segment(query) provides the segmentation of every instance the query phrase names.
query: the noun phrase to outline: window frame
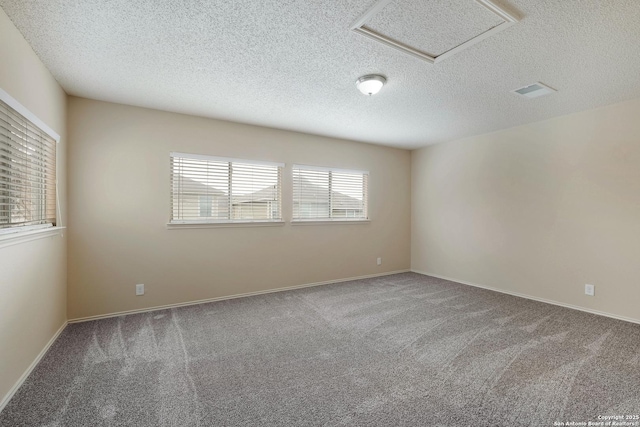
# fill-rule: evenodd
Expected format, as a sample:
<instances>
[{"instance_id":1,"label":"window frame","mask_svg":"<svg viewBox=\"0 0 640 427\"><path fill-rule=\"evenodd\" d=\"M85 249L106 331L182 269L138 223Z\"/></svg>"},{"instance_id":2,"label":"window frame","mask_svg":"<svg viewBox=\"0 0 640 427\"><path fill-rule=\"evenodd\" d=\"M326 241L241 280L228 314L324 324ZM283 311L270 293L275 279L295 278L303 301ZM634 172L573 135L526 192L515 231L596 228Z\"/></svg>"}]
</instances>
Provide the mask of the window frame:
<instances>
[{"instance_id":1,"label":"window frame","mask_svg":"<svg viewBox=\"0 0 640 427\"><path fill-rule=\"evenodd\" d=\"M55 222L51 223L32 225L21 225L10 227L0 228L0 248L20 243L47 237L60 233L66 227L62 225L62 215L60 207L58 185L58 147L61 139L60 135L40 119L22 104L1 88L0 89L0 98L7 106L27 120L34 126L54 140L53 148L55 151L55 172L53 181L55 182Z\"/></svg>"},{"instance_id":2,"label":"window frame","mask_svg":"<svg viewBox=\"0 0 640 427\"><path fill-rule=\"evenodd\" d=\"M292 167L292 214L291 225L298 225L343 224L366 224L371 222L369 207L369 188L370 172L363 170L347 169L299 164L294 164ZM303 218L295 218L295 205L296 201L295 186L295 170L325 172L329 172L329 217ZM332 217L333 211L331 194L333 183L331 173L336 173L362 175L363 179L363 194L362 209L365 213L365 217Z\"/></svg>"},{"instance_id":3,"label":"window frame","mask_svg":"<svg viewBox=\"0 0 640 427\"><path fill-rule=\"evenodd\" d=\"M168 229L202 228L233 227L272 226L284 225L282 202L282 187L285 163L257 160L245 159L178 152L171 151L170 154L170 164L172 164L174 158L180 158L205 161L226 162L230 165L227 179L232 180L233 168L233 163L244 165L267 166L276 168L277 179L278 197L277 202L279 206L279 210L280 217L273 219L231 219L231 211L228 219L178 220L172 219L174 207L173 202L170 202L169 221L166 225ZM173 176L174 172L170 167L169 188L170 186L170 198L173 198L174 186ZM232 188L228 204L230 208L233 206L233 190ZM268 208L272 209L270 203Z\"/></svg>"}]
</instances>

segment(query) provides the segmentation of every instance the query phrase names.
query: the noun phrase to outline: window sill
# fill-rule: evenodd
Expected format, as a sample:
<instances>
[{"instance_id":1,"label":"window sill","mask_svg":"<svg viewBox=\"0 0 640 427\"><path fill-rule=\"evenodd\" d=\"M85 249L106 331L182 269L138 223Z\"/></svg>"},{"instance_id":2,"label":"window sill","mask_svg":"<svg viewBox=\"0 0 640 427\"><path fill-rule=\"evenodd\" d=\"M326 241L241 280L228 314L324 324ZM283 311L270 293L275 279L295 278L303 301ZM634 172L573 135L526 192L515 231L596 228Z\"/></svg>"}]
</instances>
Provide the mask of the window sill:
<instances>
[{"instance_id":1,"label":"window sill","mask_svg":"<svg viewBox=\"0 0 640 427\"><path fill-rule=\"evenodd\" d=\"M349 224L370 224L371 220L367 219L365 220L292 220L290 225L321 225L336 224L340 225Z\"/></svg>"},{"instance_id":2,"label":"window sill","mask_svg":"<svg viewBox=\"0 0 640 427\"><path fill-rule=\"evenodd\" d=\"M4 234L0 234L0 248L28 242L31 241L45 238L57 235L62 235L63 230L67 228L62 226L55 227L52 227L34 230L16 231L18 232Z\"/></svg>"},{"instance_id":3,"label":"window sill","mask_svg":"<svg viewBox=\"0 0 640 427\"><path fill-rule=\"evenodd\" d=\"M198 223L167 223L166 225L168 230L177 229L192 229L215 228L228 228L251 227L266 227L281 226L285 225L285 221L247 221L245 222L220 222Z\"/></svg>"}]
</instances>

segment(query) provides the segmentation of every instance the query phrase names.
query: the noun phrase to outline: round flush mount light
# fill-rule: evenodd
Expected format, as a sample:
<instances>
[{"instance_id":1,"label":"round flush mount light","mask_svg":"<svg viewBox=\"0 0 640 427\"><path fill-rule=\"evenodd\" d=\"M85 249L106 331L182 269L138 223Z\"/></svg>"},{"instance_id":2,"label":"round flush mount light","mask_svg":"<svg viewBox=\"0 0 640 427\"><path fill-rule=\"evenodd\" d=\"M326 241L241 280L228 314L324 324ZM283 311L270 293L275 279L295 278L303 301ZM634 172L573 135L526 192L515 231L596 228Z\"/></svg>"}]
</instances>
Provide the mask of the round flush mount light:
<instances>
[{"instance_id":1,"label":"round flush mount light","mask_svg":"<svg viewBox=\"0 0 640 427\"><path fill-rule=\"evenodd\" d=\"M386 82L386 78L381 75L366 75L361 77L356 81L356 85L359 90L365 95L373 95L379 92L383 86Z\"/></svg>"}]
</instances>

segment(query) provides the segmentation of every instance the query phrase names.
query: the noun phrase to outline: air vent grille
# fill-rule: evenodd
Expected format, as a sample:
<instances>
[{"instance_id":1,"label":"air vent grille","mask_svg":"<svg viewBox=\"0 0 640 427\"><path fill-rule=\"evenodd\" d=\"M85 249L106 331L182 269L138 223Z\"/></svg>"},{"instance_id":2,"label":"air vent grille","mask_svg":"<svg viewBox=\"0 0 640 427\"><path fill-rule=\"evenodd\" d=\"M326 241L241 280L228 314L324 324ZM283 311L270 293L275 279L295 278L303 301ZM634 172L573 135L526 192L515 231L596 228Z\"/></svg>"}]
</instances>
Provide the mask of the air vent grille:
<instances>
[{"instance_id":1,"label":"air vent grille","mask_svg":"<svg viewBox=\"0 0 640 427\"><path fill-rule=\"evenodd\" d=\"M540 82L536 82L536 83L528 85L513 91L515 93L528 98L535 98L556 92L558 91Z\"/></svg>"}]
</instances>

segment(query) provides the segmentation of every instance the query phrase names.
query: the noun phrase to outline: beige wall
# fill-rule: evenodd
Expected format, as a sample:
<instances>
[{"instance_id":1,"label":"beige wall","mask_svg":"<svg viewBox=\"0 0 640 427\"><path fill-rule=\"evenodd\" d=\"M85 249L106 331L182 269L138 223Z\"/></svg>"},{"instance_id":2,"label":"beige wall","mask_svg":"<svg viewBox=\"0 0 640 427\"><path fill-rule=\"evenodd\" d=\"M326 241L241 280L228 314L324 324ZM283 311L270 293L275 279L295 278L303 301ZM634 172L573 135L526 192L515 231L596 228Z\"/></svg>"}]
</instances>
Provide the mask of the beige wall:
<instances>
[{"instance_id":1,"label":"beige wall","mask_svg":"<svg viewBox=\"0 0 640 427\"><path fill-rule=\"evenodd\" d=\"M66 320L66 245L64 237L56 236L0 248L0 402ZM65 165L66 125L66 95L41 62L1 8L0 11L0 87L63 137L58 148L58 176L62 211L66 211Z\"/></svg>"},{"instance_id":2,"label":"beige wall","mask_svg":"<svg viewBox=\"0 0 640 427\"><path fill-rule=\"evenodd\" d=\"M640 320L640 99L489 134L423 148L412 153L412 269L477 284ZM584 284L596 285L596 297L589 297L584 294Z\"/></svg>"},{"instance_id":3,"label":"beige wall","mask_svg":"<svg viewBox=\"0 0 640 427\"><path fill-rule=\"evenodd\" d=\"M408 269L410 261L410 152L402 150L260 127L188 116L71 97L69 101L69 222L74 225L69 232L69 319L337 279ZM295 163L370 170L370 224L312 225L167 230L166 226L169 216L169 151L175 151L270 161L286 162L283 185L283 213L289 220L291 209L291 165ZM136 298L133 287L137 282L146 284L146 295ZM376 265L376 257L384 258L381 266Z\"/></svg>"}]
</instances>

